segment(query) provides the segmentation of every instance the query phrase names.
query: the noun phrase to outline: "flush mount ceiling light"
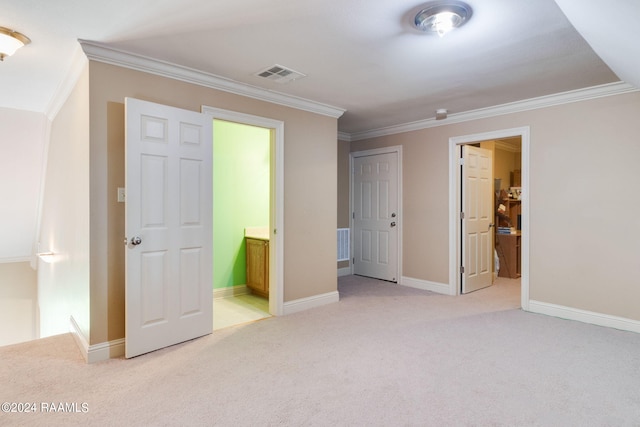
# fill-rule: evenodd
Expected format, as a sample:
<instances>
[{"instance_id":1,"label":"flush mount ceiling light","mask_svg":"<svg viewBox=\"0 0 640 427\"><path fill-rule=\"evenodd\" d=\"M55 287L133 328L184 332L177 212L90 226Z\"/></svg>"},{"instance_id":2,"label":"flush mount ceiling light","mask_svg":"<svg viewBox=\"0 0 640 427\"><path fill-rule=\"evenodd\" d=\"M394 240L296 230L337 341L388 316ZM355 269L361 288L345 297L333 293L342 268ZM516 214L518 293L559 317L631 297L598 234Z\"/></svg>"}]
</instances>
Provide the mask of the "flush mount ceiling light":
<instances>
[{"instance_id":1,"label":"flush mount ceiling light","mask_svg":"<svg viewBox=\"0 0 640 427\"><path fill-rule=\"evenodd\" d=\"M452 0L450 1L438 1L427 4L415 17L414 23L415 27L422 31L436 33L441 37L450 31L463 25L471 18L472 10L469 5L460 1Z\"/></svg>"},{"instance_id":2,"label":"flush mount ceiling light","mask_svg":"<svg viewBox=\"0 0 640 427\"><path fill-rule=\"evenodd\" d=\"M25 45L29 44L31 40L26 36L22 34L4 27L0 27L0 61L3 61L6 56L10 56L14 54L16 50Z\"/></svg>"}]
</instances>

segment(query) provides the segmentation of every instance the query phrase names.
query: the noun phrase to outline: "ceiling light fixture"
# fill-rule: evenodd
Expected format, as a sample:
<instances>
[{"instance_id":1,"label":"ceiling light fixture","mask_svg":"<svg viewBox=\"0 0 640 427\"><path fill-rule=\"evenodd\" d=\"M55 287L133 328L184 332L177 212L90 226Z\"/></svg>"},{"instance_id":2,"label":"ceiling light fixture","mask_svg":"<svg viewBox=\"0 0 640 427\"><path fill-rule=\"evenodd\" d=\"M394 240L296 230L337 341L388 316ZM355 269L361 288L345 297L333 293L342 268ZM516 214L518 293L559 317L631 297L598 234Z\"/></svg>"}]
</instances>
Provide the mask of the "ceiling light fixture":
<instances>
[{"instance_id":1,"label":"ceiling light fixture","mask_svg":"<svg viewBox=\"0 0 640 427\"><path fill-rule=\"evenodd\" d=\"M415 17L414 23L415 27L422 31L436 33L441 37L450 31L463 25L471 18L473 12L470 6L462 1L451 0L449 1L438 1L427 4Z\"/></svg>"},{"instance_id":2,"label":"ceiling light fixture","mask_svg":"<svg viewBox=\"0 0 640 427\"><path fill-rule=\"evenodd\" d=\"M6 56L10 56L14 54L16 50L25 45L29 44L31 41L28 37L18 32L9 29L4 27L0 27L0 61L3 61Z\"/></svg>"}]
</instances>

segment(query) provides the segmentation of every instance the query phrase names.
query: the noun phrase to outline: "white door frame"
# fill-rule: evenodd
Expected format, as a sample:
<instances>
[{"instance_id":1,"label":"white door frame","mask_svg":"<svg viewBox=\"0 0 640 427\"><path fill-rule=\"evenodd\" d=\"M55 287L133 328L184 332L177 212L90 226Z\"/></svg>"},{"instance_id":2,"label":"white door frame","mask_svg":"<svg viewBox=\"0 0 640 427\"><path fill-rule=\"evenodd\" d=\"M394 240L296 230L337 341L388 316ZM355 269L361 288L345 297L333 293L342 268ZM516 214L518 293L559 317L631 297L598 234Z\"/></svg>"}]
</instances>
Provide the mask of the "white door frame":
<instances>
[{"instance_id":1,"label":"white door frame","mask_svg":"<svg viewBox=\"0 0 640 427\"><path fill-rule=\"evenodd\" d=\"M530 157L529 153L530 147L530 126L515 128L449 138L449 156L450 162L449 173L449 273L449 295L460 295L461 235L460 216L461 209L460 202L461 197L460 166L459 160L461 151L461 145L496 139L500 139L520 136L522 144L522 170L521 175L523 191L521 206L522 210L521 223L522 232L521 245L521 305L523 310L529 310L529 244L530 240L529 219L529 202L530 192L529 175Z\"/></svg>"},{"instance_id":2,"label":"white door frame","mask_svg":"<svg viewBox=\"0 0 640 427\"><path fill-rule=\"evenodd\" d=\"M349 178L350 198L349 215L351 240L350 238L350 250L351 254L350 265L350 273L353 274L354 268L353 264L354 248L354 241L353 237L354 227L354 220L353 216L354 208L354 182L353 175L355 158L360 157L392 153L397 153L398 167L397 169L398 177L397 181L398 185L398 197L397 246L397 284L402 285L402 239L403 219L402 208L403 204L402 189L403 185L402 176L402 145L359 151L350 153Z\"/></svg>"},{"instance_id":3,"label":"white door frame","mask_svg":"<svg viewBox=\"0 0 640 427\"><path fill-rule=\"evenodd\" d=\"M272 315L284 315L284 309L284 122L263 117L202 105L202 112L211 116L211 121L216 119L271 129L273 133L271 148L270 219L269 272L269 310Z\"/></svg>"}]
</instances>

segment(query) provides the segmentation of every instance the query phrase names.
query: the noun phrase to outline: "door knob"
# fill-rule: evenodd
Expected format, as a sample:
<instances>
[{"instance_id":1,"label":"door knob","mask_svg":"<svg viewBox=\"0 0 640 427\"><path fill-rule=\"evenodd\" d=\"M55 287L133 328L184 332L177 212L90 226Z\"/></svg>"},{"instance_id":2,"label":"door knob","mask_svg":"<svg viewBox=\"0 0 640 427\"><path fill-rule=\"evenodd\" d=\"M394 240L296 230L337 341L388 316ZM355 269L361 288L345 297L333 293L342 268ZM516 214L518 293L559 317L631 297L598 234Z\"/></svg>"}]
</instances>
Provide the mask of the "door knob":
<instances>
[{"instance_id":1,"label":"door knob","mask_svg":"<svg viewBox=\"0 0 640 427\"><path fill-rule=\"evenodd\" d=\"M396 222L394 221L395 222L391 222L390 226L393 227L397 226L396 225Z\"/></svg>"},{"instance_id":2,"label":"door knob","mask_svg":"<svg viewBox=\"0 0 640 427\"><path fill-rule=\"evenodd\" d=\"M136 246L142 243L142 239L138 236L136 236L130 239L132 240L130 241L131 245Z\"/></svg>"}]
</instances>

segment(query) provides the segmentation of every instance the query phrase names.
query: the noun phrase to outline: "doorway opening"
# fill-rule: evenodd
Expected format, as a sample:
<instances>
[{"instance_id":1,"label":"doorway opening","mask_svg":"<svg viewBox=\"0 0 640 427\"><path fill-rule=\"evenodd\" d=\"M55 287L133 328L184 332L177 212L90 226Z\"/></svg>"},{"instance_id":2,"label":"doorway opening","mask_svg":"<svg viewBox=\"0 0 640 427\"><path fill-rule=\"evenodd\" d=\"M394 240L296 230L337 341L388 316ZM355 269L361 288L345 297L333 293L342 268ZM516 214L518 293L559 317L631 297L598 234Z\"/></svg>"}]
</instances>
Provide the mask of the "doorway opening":
<instances>
[{"instance_id":1,"label":"doorway opening","mask_svg":"<svg viewBox=\"0 0 640 427\"><path fill-rule=\"evenodd\" d=\"M529 186L528 182L529 172L529 127L524 127L450 138L449 144L450 164L450 178L449 182L450 202L450 245L450 277L449 294L458 296L461 292L466 253L464 253L462 216L463 209L463 183L460 158L463 151L463 146L470 145L488 145L486 141L507 141L499 143L501 147L516 150L514 141L519 140L521 145L520 156L519 189L511 185L511 175L508 183L501 184L501 189L505 189L505 193L498 192L498 196L508 194L512 191L517 192L516 198L504 199L518 207L513 212L513 219L506 223L502 223L504 233L513 226L513 237L517 236L520 255L520 264L515 266L515 261L508 267L514 270L509 276L519 275L520 285L520 306L527 311L529 300ZM505 239L493 231L492 238L496 240ZM494 261L495 252L491 252L491 261ZM490 226L500 227L500 223L494 223ZM491 189L495 191L494 181ZM496 220L500 218L491 213ZM511 232L507 239L511 240ZM495 269L495 262L491 263ZM492 204L500 200L494 200Z\"/></svg>"},{"instance_id":2,"label":"doorway opening","mask_svg":"<svg viewBox=\"0 0 640 427\"><path fill-rule=\"evenodd\" d=\"M270 129L222 120L213 119L213 298L213 330L270 317L268 279L264 273L268 270L266 252L269 242L270 160ZM254 271L262 274L249 274Z\"/></svg>"},{"instance_id":3,"label":"doorway opening","mask_svg":"<svg viewBox=\"0 0 640 427\"><path fill-rule=\"evenodd\" d=\"M214 132L214 233L213 237L214 257L213 267L214 287L214 330L229 326L283 313L283 122L210 107L203 107L202 111L212 116ZM252 281L256 271L263 272L260 280L265 289L248 286L248 281ZM259 258L254 258L255 248L259 250Z\"/></svg>"}]
</instances>

